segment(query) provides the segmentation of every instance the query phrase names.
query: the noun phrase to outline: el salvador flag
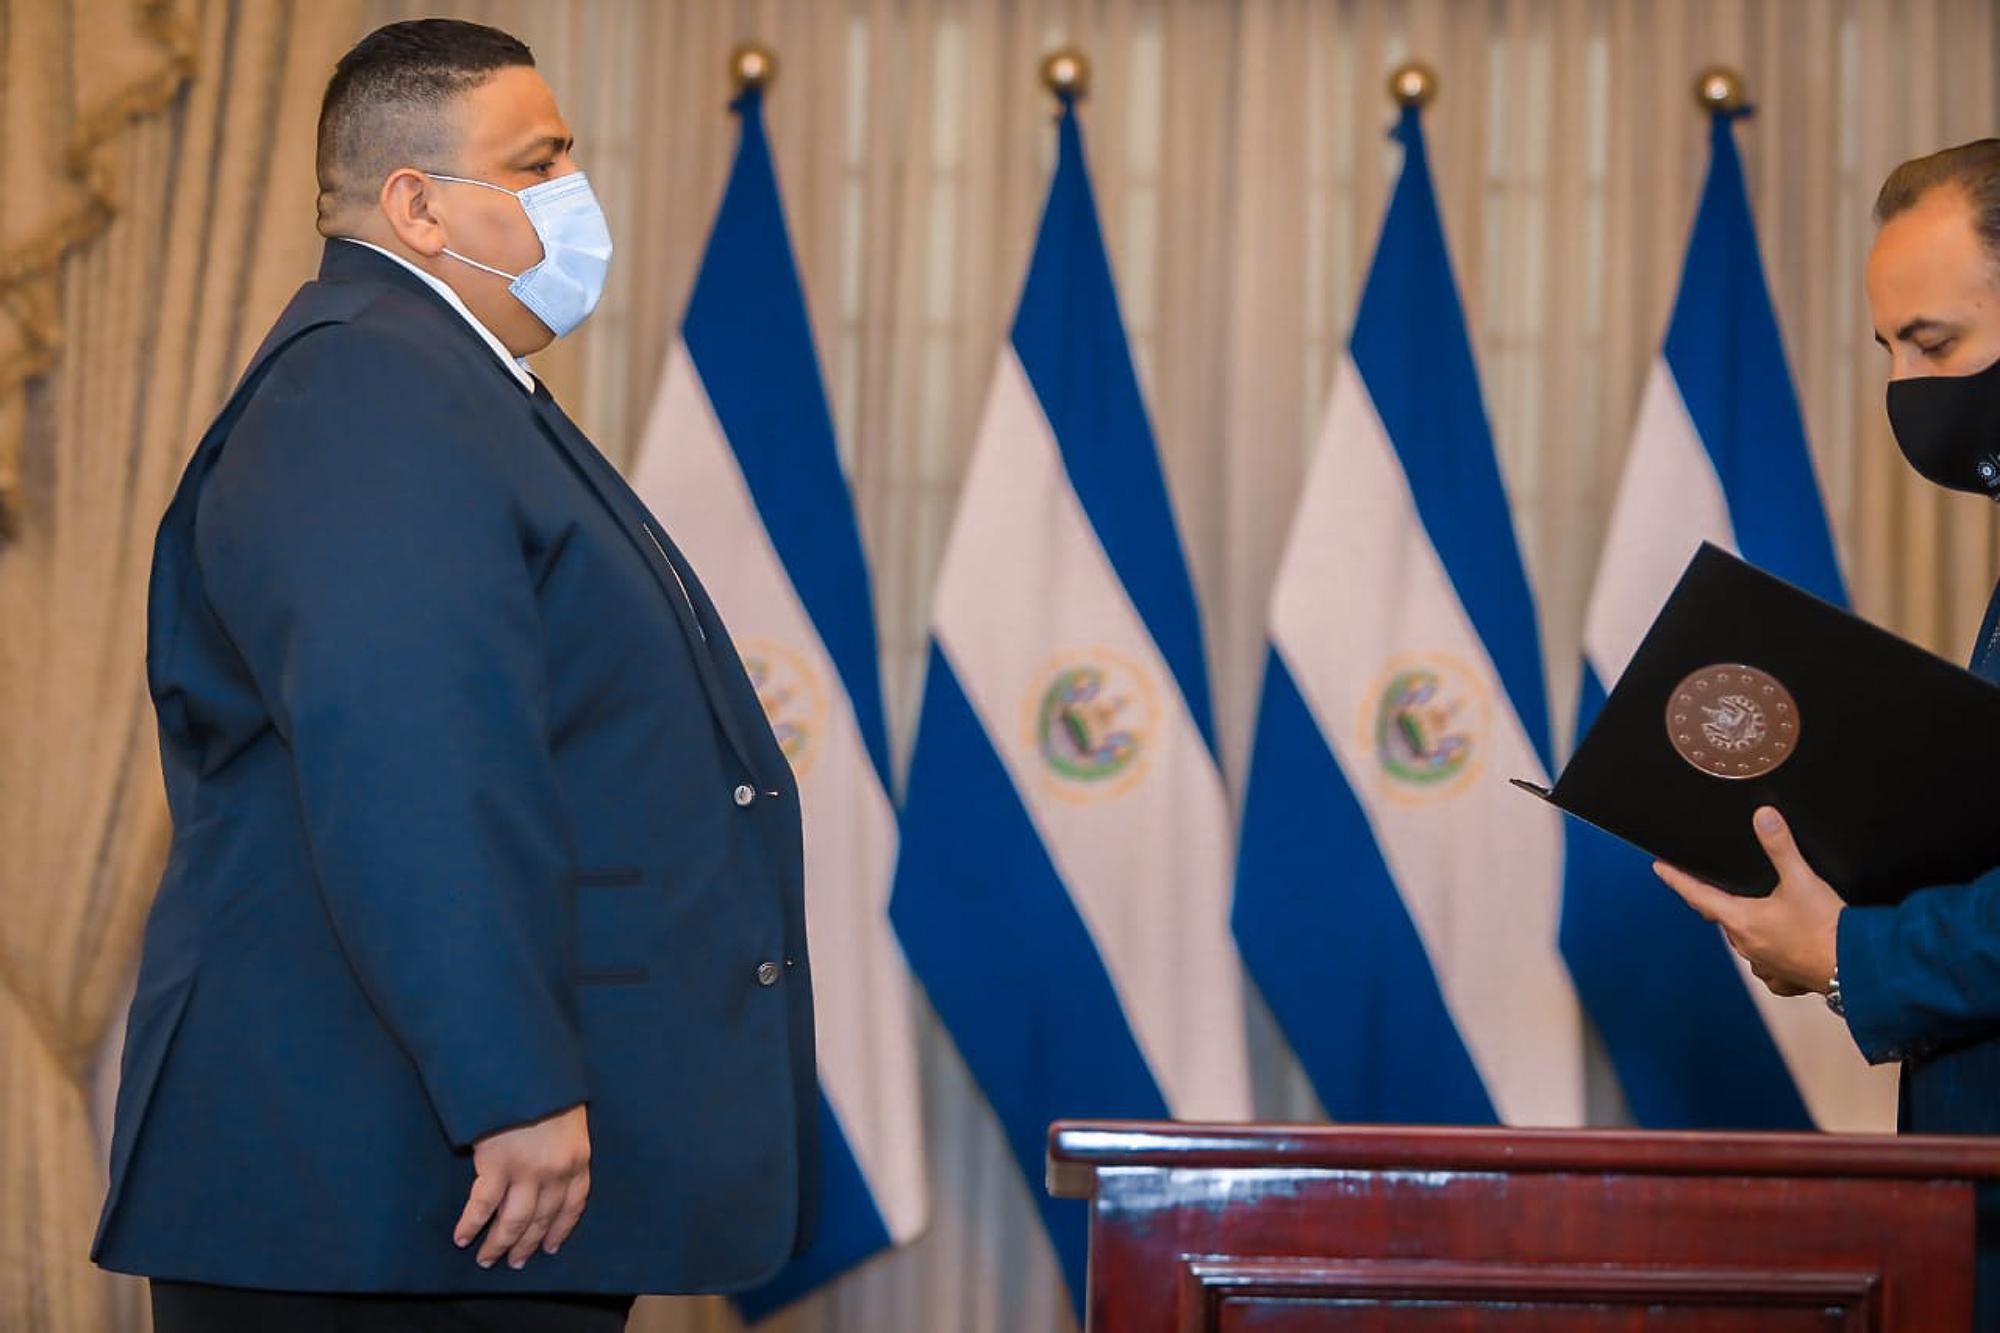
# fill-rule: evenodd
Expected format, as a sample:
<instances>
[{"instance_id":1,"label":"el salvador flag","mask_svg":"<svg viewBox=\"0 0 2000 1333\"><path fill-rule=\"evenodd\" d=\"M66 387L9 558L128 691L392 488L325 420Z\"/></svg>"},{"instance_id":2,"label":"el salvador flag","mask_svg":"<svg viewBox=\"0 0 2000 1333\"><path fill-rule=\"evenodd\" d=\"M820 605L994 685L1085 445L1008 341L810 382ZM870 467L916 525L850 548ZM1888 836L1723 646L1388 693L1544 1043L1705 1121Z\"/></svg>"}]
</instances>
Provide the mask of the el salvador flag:
<instances>
[{"instance_id":1,"label":"el salvador flag","mask_svg":"<svg viewBox=\"0 0 2000 1333\"><path fill-rule=\"evenodd\" d=\"M648 421L634 486L695 563L727 623L800 787L820 1078L824 1177L819 1232L811 1247L767 1286L738 1299L747 1316L758 1317L923 1229L927 1212L919 1080L908 974L886 914L897 848L874 621L864 551L836 445L762 119L761 92L753 87L733 104L742 121L738 151L693 292Z\"/></svg>"},{"instance_id":2,"label":"el salvador flag","mask_svg":"<svg viewBox=\"0 0 2000 1333\"><path fill-rule=\"evenodd\" d=\"M1250 1116L1240 971L1228 936L1229 810L1213 749L1203 644L1196 603L1125 336L1092 196L1073 99L1064 98L1057 166L1014 325L994 375L935 597L932 647L903 816L903 851L891 912L914 969L1005 1131L1080 1308L1085 1276L1086 1208L1049 1199L1041 1187L1048 1123L1065 1116L1239 1119Z\"/></svg>"},{"instance_id":3,"label":"el salvador flag","mask_svg":"<svg viewBox=\"0 0 2000 1333\"><path fill-rule=\"evenodd\" d=\"M1273 591L1269 650L1241 827L1234 924L1245 963L1299 1056L1326 1111L1336 1120L1565 1125L1582 1121L1581 1018L1555 945L1562 850L1558 816L1511 790L1508 778L1536 778L1551 766L1546 694L1535 610L1517 546L1440 221L1417 110L1407 106L1395 133L1405 157Z\"/></svg>"},{"instance_id":4,"label":"el salvador flag","mask_svg":"<svg viewBox=\"0 0 2000 1333\"><path fill-rule=\"evenodd\" d=\"M1578 736L1589 726L1700 542L1711 541L1831 602L1845 604L1842 580L1760 259L1730 113L1718 112L1711 125L1711 160L1663 350L1647 382L1586 618ZM1649 858L1601 832L1571 821L1561 943L1585 1007L1604 1038L1634 1117L1648 1127L1879 1130L1894 1124L1895 1071L1867 1067L1840 1021L1817 1002L1773 998L1721 938L1651 874Z\"/></svg>"}]
</instances>

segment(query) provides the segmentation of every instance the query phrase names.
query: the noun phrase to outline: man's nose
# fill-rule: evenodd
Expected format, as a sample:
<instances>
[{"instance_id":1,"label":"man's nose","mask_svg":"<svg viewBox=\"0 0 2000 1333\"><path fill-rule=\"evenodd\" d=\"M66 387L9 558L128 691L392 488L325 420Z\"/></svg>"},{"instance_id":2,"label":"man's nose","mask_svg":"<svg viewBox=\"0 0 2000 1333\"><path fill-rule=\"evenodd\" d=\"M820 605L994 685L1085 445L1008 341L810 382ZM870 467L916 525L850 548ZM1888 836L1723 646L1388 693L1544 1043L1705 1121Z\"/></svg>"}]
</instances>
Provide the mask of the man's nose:
<instances>
[{"instance_id":1,"label":"man's nose","mask_svg":"<svg viewBox=\"0 0 2000 1333\"><path fill-rule=\"evenodd\" d=\"M1892 354L1890 381L1926 378L1934 376L1937 372L1915 348L1898 347Z\"/></svg>"}]
</instances>

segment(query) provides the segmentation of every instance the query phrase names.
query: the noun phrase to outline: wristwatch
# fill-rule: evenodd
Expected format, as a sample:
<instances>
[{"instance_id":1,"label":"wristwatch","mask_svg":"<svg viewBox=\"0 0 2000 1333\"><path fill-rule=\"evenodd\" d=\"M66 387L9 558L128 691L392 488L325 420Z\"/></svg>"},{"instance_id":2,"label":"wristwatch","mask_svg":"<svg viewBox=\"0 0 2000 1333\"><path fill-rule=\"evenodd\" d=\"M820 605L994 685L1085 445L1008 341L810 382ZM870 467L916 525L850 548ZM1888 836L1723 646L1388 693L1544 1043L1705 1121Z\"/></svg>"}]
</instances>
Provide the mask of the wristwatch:
<instances>
[{"instance_id":1,"label":"wristwatch","mask_svg":"<svg viewBox=\"0 0 2000 1333\"><path fill-rule=\"evenodd\" d=\"M1844 1004L1837 964L1828 982L1825 994L1825 1000L1828 1007L1835 1015L1844 1017Z\"/></svg>"}]
</instances>

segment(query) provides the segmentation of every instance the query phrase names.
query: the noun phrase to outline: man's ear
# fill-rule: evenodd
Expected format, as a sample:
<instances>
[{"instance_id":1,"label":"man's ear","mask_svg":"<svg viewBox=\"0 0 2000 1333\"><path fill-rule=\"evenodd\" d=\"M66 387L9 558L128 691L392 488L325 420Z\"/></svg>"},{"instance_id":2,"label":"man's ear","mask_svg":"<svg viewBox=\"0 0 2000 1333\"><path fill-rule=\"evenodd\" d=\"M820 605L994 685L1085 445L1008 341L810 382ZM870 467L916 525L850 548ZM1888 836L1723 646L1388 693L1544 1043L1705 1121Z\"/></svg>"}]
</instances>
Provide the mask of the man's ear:
<instances>
[{"instance_id":1,"label":"man's ear","mask_svg":"<svg viewBox=\"0 0 2000 1333\"><path fill-rule=\"evenodd\" d=\"M407 167L392 171L383 183L379 197L379 207L391 230L411 250L430 258L440 255L446 243L444 231L432 209L436 194L434 183L422 173Z\"/></svg>"}]
</instances>

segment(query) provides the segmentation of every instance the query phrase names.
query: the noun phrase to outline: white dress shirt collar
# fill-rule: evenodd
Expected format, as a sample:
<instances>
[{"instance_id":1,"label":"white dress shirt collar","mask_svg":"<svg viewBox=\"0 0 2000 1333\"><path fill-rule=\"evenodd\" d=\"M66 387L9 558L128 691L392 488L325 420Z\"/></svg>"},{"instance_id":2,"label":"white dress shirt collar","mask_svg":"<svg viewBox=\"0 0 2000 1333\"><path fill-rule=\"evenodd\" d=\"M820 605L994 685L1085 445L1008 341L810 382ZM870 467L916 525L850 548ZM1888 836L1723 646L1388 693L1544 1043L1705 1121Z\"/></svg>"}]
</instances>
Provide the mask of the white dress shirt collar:
<instances>
[{"instance_id":1,"label":"white dress shirt collar","mask_svg":"<svg viewBox=\"0 0 2000 1333\"><path fill-rule=\"evenodd\" d=\"M378 245L352 237L339 237L338 239L362 246L391 260L419 278L442 298L467 322L526 391L532 394L536 383L523 358L514 357L496 336L478 320L449 285L400 256Z\"/></svg>"}]
</instances>

